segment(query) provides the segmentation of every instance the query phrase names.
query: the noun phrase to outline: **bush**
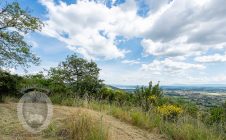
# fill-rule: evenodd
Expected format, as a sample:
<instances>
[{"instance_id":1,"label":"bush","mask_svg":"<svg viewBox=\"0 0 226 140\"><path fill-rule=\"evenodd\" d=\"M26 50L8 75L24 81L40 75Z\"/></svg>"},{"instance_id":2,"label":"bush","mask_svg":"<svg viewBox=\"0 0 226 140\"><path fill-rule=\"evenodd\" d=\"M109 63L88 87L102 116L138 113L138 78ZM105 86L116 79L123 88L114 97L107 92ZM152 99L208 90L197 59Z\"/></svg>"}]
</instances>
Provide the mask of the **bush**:
<instances>
[{"instance_id":1,"label":"bush","mask_svg":"<svg viewBox=\"0 0 226 140\"><path fill-rule=\"evenodd\" d=\"M224 108L220 107L215 107L211 109L210 110L210 116L208 121L210 124L223 122L224 121L226 120L225 118L226 118L224 110Z\"/></svg>"},{"instance_id":2,"label":"bush","mask_svg":"<svg viewBox=\"0 0 226 140\"><path fill-rule=\"evenodd\" d=\"M182 108L178 107L174 105L163 105L158 107L157 108L157 112L161 114L165 120L173 120L177 119L178 115L179 115L183 112Z\"/></svg>"},{"instance_id":3,"label":"bush","mask_svg":"<svg viewBox=\"0 0 226 140\"><path fill-rule=\"evenodd\" d=\"M20 88L19 87L19 83L22 79L23 78L17 75L13 75L8 72L4 71L0 69L0 102L3 101L3 96L17 96L19 92Z\"/></svg>"}]
</instances>

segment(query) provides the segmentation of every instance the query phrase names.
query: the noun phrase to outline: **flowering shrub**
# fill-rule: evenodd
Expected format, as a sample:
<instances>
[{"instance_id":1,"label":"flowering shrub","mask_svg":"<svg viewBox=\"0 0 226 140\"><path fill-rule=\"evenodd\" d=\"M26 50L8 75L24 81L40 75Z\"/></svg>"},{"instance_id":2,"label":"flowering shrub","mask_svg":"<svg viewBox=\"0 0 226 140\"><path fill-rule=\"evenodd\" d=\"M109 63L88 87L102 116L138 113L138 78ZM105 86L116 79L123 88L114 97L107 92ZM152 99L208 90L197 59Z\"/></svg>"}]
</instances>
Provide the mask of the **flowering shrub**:
<instances>
[{"instance_id":1,"label":"flowering shrub","mask_svg":"<svg viewBox=\"0 0 226 140\"><path fill-rule=\"evenodd\" d=\"M157 96L153 95L150 95L148 98L149 102L153 105L156 105L157 100L158 100Z\"/></svg>"},{"instance_id":2,"label":"flowering shrub","mask_svg":"<svg viewBox=\"0 0 226 140\"><path fill-rule=\"evenodd\" d=\"M149 95L149 99L151 102L155 102L157 100L157 96L153 95L151 95L150 97Z\"/></svg>"},{"instance_id":3,"label":"flowering shrub","mask_svg":"<svg viewBox=\"0 0 226 140\"><path fill-rule=\"evenodd\" d=\"M175 120L178 116L180 114L183 112L183 109L174 105L163 105L158 107L157 108L157 112L161 114L162 115L164 119L171 120Z\"/></svg>"}]
</instances>

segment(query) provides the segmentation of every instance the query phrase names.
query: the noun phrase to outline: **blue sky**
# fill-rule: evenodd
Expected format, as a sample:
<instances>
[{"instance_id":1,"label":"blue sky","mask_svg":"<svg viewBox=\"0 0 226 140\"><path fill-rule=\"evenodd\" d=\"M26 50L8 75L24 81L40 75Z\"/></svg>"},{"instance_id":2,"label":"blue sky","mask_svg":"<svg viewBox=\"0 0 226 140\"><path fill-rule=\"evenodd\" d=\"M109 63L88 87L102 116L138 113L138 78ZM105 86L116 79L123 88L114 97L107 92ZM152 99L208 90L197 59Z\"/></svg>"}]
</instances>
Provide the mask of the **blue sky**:
<instances>
[{"instance_id":1,"label":"blue sky","mask_svg":"<svg viewBox=\"0 0 226 140\"><path fill-rule=\"evenodd\" d=\"M88 60L94 60L101 69L100 76L107 84L140 85L148 83L151 80L155 82L160 81L162 85L181 84L226 84L226 11L226 0L126 0L36 0L18 0L22 7L32 10L31 14L40 18L46 24L41 32L34 33L26 35L26 40L33 46L32 51L43 60L39 67L33 66L29 69L29 73L35 73L47 68L56 66L59 62L64 60L66 56L75 53ZM22 69L17 69L16 73L23 73Z\"/></svg>"}]
</instances>

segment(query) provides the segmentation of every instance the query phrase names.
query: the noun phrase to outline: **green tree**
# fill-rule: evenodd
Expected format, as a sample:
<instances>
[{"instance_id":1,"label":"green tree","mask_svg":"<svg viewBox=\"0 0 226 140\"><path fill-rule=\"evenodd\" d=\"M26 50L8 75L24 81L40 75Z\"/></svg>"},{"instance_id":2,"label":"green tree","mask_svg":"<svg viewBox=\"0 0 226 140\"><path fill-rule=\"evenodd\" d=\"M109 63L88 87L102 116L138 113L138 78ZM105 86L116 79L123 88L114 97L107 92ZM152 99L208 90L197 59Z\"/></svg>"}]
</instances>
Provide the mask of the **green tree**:
<instances>
[{"instance_id":1,"label":"green tree","mask_svg":"<svg viewBox=\"0 0 226 140\"><path fill-rule=\"evenodd\" d=\"M58 94L62 95L63 94L61 93L66 93L69 97L69 93L71 96L71 89L69 85L64 82L64 70L58 67L54 68L50 68L50 70L48 72L48 77L50 81L50 83L49 87L51 91L52 94ZM65 94L63 95L64 97L65 95Z\"/></svg>"},{"instance_id":2,"label":"green tree","mask_svg":"<svg viewBox=\"0 0 226 140\"><path fill-rule=\"evenodd\" d=\"M30 32L32 32L37 30L41 30L43 23L37 18L30 15L28 10L23 10L17 2L14 2L9 4L3 5L3 1L0 1L0 4L2 8L0 10L0 67L18 67L16 66L28 67L30 63L35 64L39 64L39 58L34 55L31 51L31 45L28 44L24 39L24 35Z\"/></svg>"},{"instance_id":3,"label":"green tree","mask_svg":"<svg viewBox=\"0 0 226 140\"><path fill-rule=\"evenodd\" d=\"M90 62L82 58L78 58L77 55L73 54L75 55L68 56L65 61L64 61L57 67L52 69L49 74L50 78L54 78L64 83L70 87L73 91L78 93L81 97L82 96L85 94L89 94L87 95L95 97L98 95L96 95L101 88L102 86L102 80L99 79L99 72L100 70L95 62L91 61Z\"/></svg>"}]
</instances>

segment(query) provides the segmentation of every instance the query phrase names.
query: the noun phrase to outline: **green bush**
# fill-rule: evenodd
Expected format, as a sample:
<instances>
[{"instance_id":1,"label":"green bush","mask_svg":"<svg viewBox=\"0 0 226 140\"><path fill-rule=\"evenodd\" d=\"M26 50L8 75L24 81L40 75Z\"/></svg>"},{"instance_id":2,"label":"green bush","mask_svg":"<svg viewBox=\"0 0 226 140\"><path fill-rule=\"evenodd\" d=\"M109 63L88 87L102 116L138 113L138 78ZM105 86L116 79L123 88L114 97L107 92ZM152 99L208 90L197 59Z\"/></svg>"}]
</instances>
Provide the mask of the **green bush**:
<instances>
[{"instance_id":1,"label":"green bush","mask_svg":"<svg viewBox=\"0 0 226 140\"><path fill-rule=\"evenodd\" d=\"M0 102L3 101L3 96L18 96L20 89L20 85L19 85L22 79L23 78L17 75L10 74L10 73L0 69Z\"/></svg>"}]
</instances>

